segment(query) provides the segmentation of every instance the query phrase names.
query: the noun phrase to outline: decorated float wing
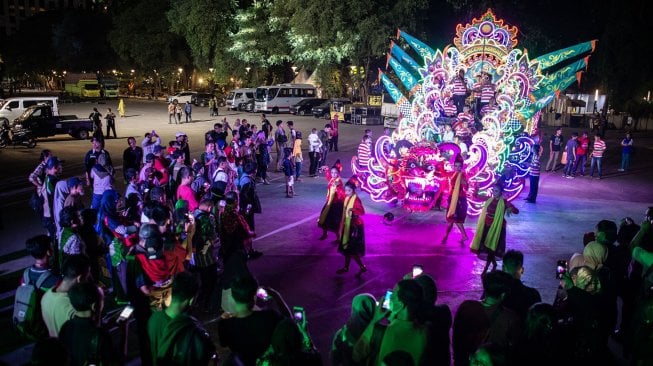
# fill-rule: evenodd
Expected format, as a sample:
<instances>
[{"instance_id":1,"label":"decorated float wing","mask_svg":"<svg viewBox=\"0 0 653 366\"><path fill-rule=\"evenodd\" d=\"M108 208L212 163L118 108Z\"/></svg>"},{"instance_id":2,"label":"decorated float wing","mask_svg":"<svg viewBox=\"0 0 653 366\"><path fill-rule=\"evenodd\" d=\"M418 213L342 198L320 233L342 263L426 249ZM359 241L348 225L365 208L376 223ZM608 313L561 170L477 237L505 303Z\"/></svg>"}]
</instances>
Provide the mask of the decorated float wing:
<instances>
[{"instance_id":1,"label":"decorated float wing","mask_svg":"<svg viewBox=\"0 0 653 366\"><path fill-rule=\"evenodd\" d=\"M462 160L470 185L468 193L469 214L478 214L494 183L502 182L507 200L516 198L523 188L533 154L533 147L537 140L540 110L574 81L580 82L581 73L587 68L589 55L594 51L595 41L584 42L532 59L525 50L517 49L517 27L507 25L490 10L467 25L458 24L452 46L435 50L410 35L398 30L397 43L391 41L387 61L387 72L379 71L379 78L388 93L398 106L400 113L397 129L390 135L379 138L371 149L371 157L363 167L356 156L352 158L352 169L358 176L362 189L368 192L373 200L381 202L400 202L410 211L423 211L431 209L439 199L446 203L448 177L456 159ZM453 102L453 77L463 69L468 89L472 89L477 75L489 75L495 88L493 101L476 115L467 109L458 114ZM449 124L467 147L467 153L461 153L461 145L440 141L444 124ZM404 50L398 43L408 45Z\"/></svg>"}]
</instances>

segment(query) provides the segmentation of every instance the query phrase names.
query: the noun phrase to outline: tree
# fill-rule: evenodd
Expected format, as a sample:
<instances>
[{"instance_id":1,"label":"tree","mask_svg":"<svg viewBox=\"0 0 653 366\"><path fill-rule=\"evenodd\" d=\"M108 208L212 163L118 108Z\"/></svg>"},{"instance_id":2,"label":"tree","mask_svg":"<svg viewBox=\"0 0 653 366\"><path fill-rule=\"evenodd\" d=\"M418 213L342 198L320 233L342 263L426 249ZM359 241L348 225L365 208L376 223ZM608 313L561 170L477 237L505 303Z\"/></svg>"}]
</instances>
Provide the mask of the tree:
<instances>
[{"instance_id":1,"label":"tree","mask_svg":"<svg viewBox=\"0 0 653 366\"><path fill-rule=\"evenodd\" d=\"M153 70L156 86L160 85L162 79L167 80L170 86L174 86L172 76L180 65L190 65L190 52L185 40L176 34L170 32L171 26L166 16L166 12L169 8L169 2L160 0L145 0L135 2L128 7L124 7L121 12L114 17L114 28L109 35L110 42L117 54L127 62L147 71Z\"/></svg>"},{"instance_id":2,"label":"tree","mask_svg":"<svg viewBox=\"0 0 653 366\"><path fill-rule=\"evenodd\" d=\"M359 0L344 2L334 0L312 1L308 3L300 0L284 0L275 2L275 15L290 14L288 38L292 49L291 56L297 61L318 69L330 69L339 74L326 78L322 77L322 83L337 82L354 84L346 65L363 66L364 70L362 82L365 95L371 79L376 77L376 66L384 65L384 58L390 39L396 32L396 28L400 27L409 32L418 33L423 25L425 10L429 8L426 0L379 0L365 1ZM326 70L321 70L319 74L324 74ZM344 89L343 85L335 89Z\"/></svg>"},{"instance_id":3,"label":"tree","mask_svg":"<svg viewBox=\"0 0 653 366\"><path fill-rule=\"evenodd\" d=\"M287 17L272 16L273 2L269 0L256 1L251 7L239 10L236 19L237 31L230 34L231 44L228 51L234 58L240 61L241 69L247 67L251 68L251 75L245 75L251 82L258 83L272 84L279 81L287 81L284 71L289 69L291 65L291 49L286 36L289 29ZM260 70L265 70L265 75L260 75Z\"/></svg>"},{"instance_id":4,"label":"tree","mask_svg":"<svg viewBox=\"0 0 653 366\"><path fill-rule=\"evenodd\" d=\"M171 2L171 8L166 14L172 32L184 38L190 49L195 66L205 70L216 65L224 57L230 42L228 37L229 31L234 29L234 18L236 10L236 3L232 0L176 0Z\"/></svg>"}]
</instances>

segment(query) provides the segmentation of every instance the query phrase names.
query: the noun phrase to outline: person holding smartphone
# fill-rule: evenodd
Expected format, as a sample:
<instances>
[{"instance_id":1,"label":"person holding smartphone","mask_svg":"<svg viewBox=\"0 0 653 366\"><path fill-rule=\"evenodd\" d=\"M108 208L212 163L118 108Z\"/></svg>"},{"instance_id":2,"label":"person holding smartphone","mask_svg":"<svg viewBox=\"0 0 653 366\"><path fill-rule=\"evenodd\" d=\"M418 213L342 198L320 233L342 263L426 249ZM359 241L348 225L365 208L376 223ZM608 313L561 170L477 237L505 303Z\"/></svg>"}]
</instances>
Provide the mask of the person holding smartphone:
<instances>
[{"instance_id":1,"label":"person holding smartphone","mask_svg":"<svg viewBox=\"0 0 653 366\"><path fill-rule=\"evenodd\" d=\"M353 361L361 363L367 361L377 366L385 356L395 351L403 351L409 353L415 365L420 365L427 345L427 330L425 326L419 323L419 310L423 305L424 300L422 287L414 279L406 279L398 282L390 294L389 309L385 309L381 306L377 306L372 319L355 345L353 351ZM382 322L385 318L389 322L379 342L374 335L379 332L379 326L383 327Z\"/></svg>"}]
</instances>

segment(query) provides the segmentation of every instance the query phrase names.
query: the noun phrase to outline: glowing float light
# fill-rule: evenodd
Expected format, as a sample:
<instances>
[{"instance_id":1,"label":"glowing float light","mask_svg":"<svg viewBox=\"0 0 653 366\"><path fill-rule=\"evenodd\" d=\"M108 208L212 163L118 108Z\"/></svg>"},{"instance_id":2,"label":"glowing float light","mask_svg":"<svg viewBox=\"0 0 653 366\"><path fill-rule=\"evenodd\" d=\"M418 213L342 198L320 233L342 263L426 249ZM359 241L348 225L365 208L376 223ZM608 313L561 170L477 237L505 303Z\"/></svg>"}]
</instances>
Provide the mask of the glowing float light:
<instances>
[{"instance_id":1,"label":"glowing float light","mask_svg":"<svg viewBox=\"0 0 653 366\"><path fill-rule=\"evenodd\" d=\"M460 147L452 143L441 143L437 138L444 123L449 123L467 146L468 153L464 158L464 169L470 185L468 193L469 215L479 215L483 203L491 194L492 185L501 181L507 200L515 199L523 190L536 141L540 111L558 93L574 81L579 81L581 71L587 67L588 55L594 51L595 41L585 42L532 59L525 50L516 49L518 28L506 24L489 10L485 14L466 25L458 24L452 46L437 51L405 32L398 31L397 40L407 43L422 62L417 62L395 42L391 42L387 65L395 77L391 79L385 72L379 71L379 78L388 93L395 101L400 112L397 128L391 136L382 136L374 143L368 163L360 166L357 156L352 157L352 170L359 178L362 189L369 193L373 201L390 203L401 201L406 208L413 211L429 210L438 198L445 199L448 192L447 178L453 170L453 162L461 153ZM495 85L495 105L487 105L479 121L469 111L457 114L452 98L454 85L452 79L462 68L470 90L475 76L479 74L490 75ZM397 86L393 80L399 80L401 87Z\"/></svg>"}]
</instances>

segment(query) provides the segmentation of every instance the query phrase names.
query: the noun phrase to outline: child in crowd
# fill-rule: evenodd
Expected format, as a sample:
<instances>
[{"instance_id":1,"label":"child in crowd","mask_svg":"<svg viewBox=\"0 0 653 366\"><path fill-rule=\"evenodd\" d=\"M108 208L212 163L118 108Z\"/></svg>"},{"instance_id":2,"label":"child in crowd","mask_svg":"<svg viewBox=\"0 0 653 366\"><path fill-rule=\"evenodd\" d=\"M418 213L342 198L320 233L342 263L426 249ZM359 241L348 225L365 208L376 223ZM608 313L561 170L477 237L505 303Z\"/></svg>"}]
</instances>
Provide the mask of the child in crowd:
<instances>
[{"instance_id":1,"label":"child in crowd","mask_svg":"<svg viewBox=\"0 0 653 366\"><path fill-rule=\"evenodd\" d=\"M294 182L294 174L295 166L291 157L293 149L291 148L284 148L284 158L282 164L282 169L286 178L286 190L287 198L291 198L295 195L293 190Z\"/></svg>"}]
</instances>

